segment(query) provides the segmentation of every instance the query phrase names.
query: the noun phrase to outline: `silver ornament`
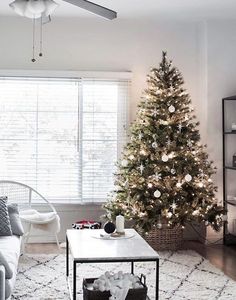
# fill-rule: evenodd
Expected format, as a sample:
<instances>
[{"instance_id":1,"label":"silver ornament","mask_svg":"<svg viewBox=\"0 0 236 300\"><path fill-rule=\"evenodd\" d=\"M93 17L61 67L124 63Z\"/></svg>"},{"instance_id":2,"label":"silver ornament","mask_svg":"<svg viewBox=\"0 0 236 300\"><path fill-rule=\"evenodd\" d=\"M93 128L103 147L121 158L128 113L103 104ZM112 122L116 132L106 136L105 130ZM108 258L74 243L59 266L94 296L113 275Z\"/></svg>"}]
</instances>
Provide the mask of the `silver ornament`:
<instances>
[{"instance_id":1,"label":"silver ornament","mask_svg":"<svg viewBox=\"0 0 236 300\"><path fill-rule=\"evenodd\" d=\"M171 174L174 174L172 175L176 174L176 171L173 167L171 170Z\"/></svg>"},{"instance_id":2,"label":"silver ornament","mask_svg":"<svg viewBox=\"0 0 236 300\"><path fill-rule=\"evenodd\" d=\"M157 142L153 142L152 145L153 148L157 148L158 146Z\"/></svg>"}]
</instances>

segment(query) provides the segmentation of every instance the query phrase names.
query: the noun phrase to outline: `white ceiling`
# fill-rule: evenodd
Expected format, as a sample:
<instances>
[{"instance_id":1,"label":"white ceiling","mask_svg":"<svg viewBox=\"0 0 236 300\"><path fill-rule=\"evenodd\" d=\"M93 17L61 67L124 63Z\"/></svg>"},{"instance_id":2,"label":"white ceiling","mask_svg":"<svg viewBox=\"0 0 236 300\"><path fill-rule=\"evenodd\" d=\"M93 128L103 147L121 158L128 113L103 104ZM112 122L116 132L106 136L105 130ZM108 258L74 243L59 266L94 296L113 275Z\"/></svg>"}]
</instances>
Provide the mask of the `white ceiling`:
<instances>
[{"instance_id":1,"label":"white ceiling","mask_svg":"<svg viewBox=\"0 0 236 300\"><path fill-rule=\"evenodd\" d=\"M152 18L190 19L210 19L214 18L227 19L236 19L236 0L90 0L107 7L118 12L118 18ZM65 2L62 0L54 0L60 5L54 14L54 16L65 17L94 17L94 16L83 10ZM10 16L14 16L15 14L8 5L8 4L14 0L0 0L0 15Z\"/></svg>"}]
</instances>

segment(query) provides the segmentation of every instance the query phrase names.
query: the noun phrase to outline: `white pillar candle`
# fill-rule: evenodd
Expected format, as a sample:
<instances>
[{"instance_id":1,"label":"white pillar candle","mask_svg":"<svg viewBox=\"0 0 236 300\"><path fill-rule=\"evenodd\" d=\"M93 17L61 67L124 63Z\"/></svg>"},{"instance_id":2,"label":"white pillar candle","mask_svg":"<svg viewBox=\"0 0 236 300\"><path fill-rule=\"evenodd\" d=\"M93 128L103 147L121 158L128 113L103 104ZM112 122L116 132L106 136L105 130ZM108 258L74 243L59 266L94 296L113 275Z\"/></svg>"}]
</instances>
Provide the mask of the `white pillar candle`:
<instances>
[{"instance_id":1,"label":"white pillar candle","mask_svg":"<svg viewBox=\"0 0 236 300\"><path fill-rule=\"evenodd\" d=\"M124 231L124 216L120 215L116 216L116 231L119 233L123 233Z\"/></svg>"}]
</instances>

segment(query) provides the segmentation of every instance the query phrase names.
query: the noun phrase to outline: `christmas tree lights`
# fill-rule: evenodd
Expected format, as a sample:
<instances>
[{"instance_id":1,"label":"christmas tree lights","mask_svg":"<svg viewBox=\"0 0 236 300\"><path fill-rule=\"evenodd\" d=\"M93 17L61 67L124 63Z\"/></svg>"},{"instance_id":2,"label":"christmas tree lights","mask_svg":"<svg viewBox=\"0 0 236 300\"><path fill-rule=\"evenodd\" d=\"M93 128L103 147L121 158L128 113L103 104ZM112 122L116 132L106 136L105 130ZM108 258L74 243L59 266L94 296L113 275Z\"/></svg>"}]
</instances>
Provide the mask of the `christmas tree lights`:
<instances>
[{"instance_id":1,"label":"christmas tree lights","mask_svg":"<svg viewBox=\"0 0 236 300\"><path fill-rule=\"evenodd\" d=\"M104 206L107 211L107 217L113 219L119 214L124 215L126 219L132 219L138 227L146 232L150 231L156 225L159 229L164 225L171 227L178 225L183 227L190 221L204 222L212 226L215 230L219 230L222 225L223 209L217 203L215 196L217 189L213 183L211 177L215 172L212 161L209 161L206 146L200 145L200 135L197 127L199 123L195 121L196 117L190 105L191 101L183 86L184 82L181 74L168 59L164 51L162 60L158 68L153 68L147 80L148 87L145 91L144 96L138 107L137 118L131 126L130 131L130 140L124 148L121 159L117 164L117 171L115 175L115 189L111 194L111 198Z\"/></svg>"}]
</instances>

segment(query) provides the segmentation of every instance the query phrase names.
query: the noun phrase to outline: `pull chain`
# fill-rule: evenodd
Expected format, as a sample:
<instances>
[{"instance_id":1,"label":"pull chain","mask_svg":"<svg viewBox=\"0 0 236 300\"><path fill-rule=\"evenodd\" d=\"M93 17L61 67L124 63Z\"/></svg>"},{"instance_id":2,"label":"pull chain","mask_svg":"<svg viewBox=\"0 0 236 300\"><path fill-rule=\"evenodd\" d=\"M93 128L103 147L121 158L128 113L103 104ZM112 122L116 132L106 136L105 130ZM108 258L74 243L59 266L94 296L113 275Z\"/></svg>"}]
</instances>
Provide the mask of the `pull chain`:
<instances>
[{"instance_id":1,"label":"pull chain","mask_svg":"<svg viewBox=\"0 0 236 300\"><path fill-rule=\"evenodd\" d=\"M43 19L41 15L40 22L40 49L39 56L42 57L43 55L42 51L43 53L43 41L42 43L43 37Z\"/></svg>"},{"instance_id":2,"label":"pull chain","mask_svg":"<svg viewBox=\"0 0 236 300\"><path fill-rule=\"evenodd\" d=\"M36 61L35 56L35 17L33 20L33 40L32 55L32 60L30 61L35 62Z\"/></svg>"}]
</instances>

